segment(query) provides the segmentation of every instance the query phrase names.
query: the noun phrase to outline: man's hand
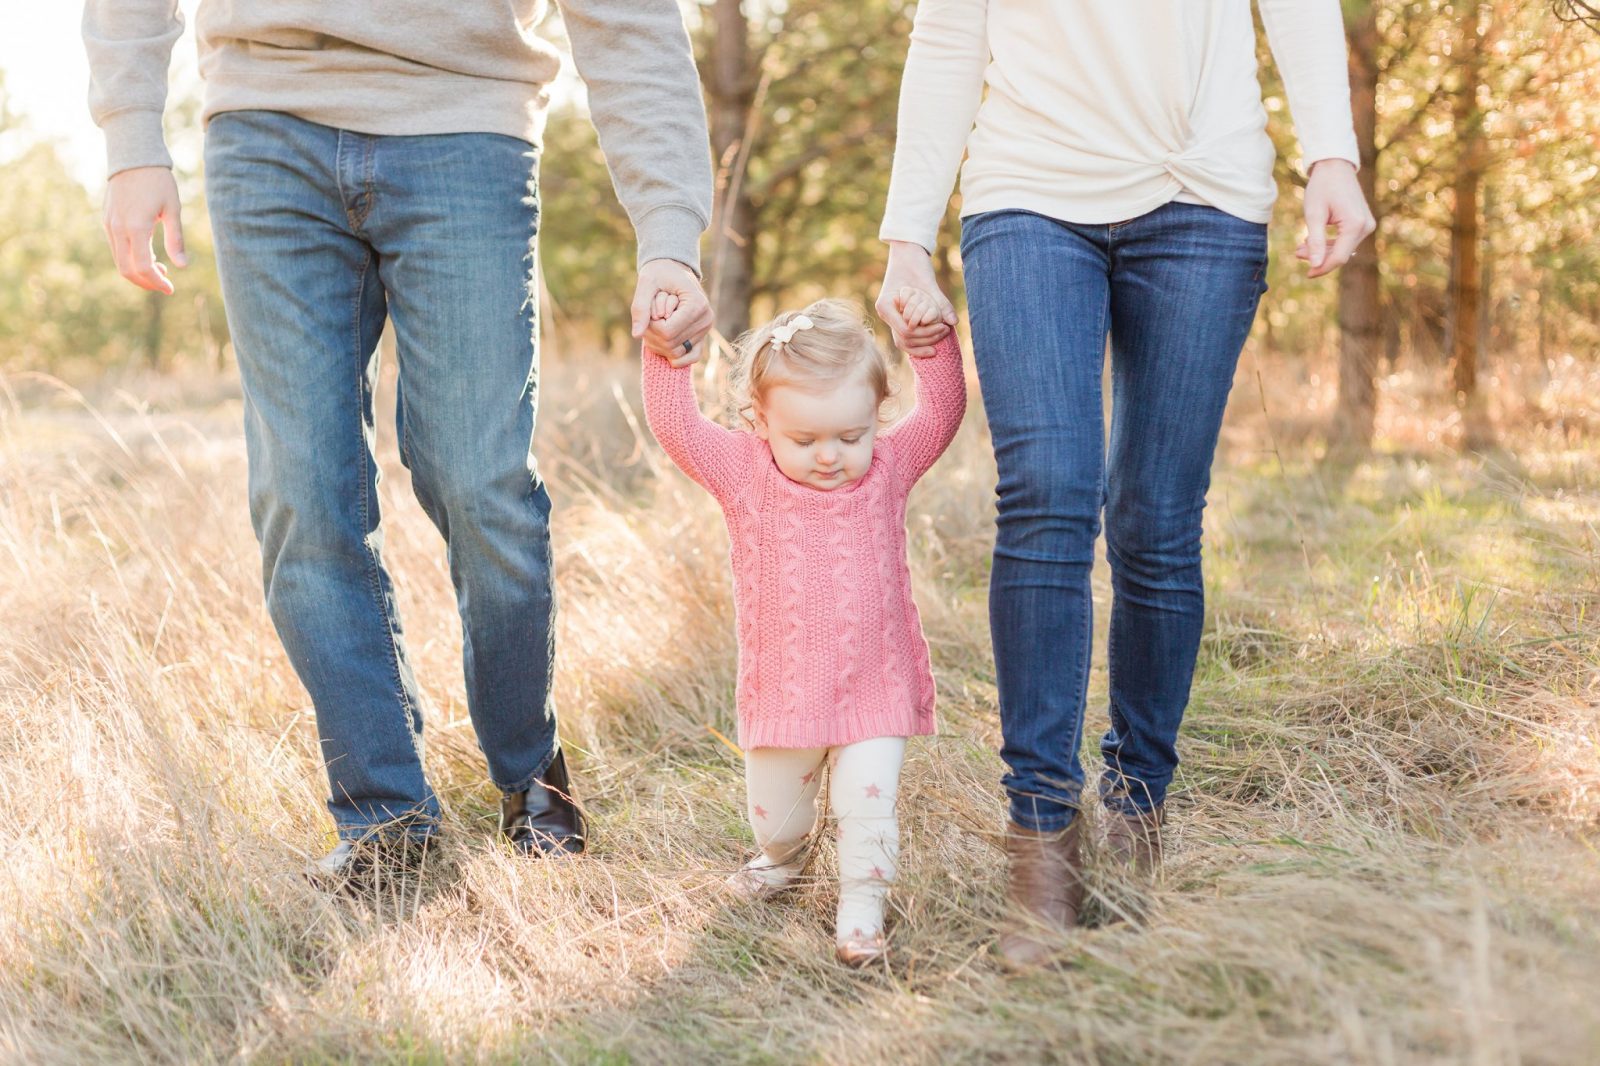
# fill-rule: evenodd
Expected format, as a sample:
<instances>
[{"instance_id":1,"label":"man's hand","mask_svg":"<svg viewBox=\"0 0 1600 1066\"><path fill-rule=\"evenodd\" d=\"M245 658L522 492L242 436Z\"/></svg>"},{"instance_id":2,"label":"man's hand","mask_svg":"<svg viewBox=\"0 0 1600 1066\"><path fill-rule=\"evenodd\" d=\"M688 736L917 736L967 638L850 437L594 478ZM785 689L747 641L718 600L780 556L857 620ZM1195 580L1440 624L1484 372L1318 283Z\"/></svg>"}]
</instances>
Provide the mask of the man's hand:
<instances>
[{"instance_id":1,"label":"man's hand","mask_svg":"<svg viewBox=\"0 0 1600 1066\"><path fill-rule=\"evenodd\" d=\"M1297 258L1310 264L1309 278L1317 278L1333 272L1350 260L1356 249L1376 228L1375 220L1361 190L1354 165L1343 159L1323 159L1312 164L1304 194L1304 208L1308 238L1296 249ZM1335 228L1336 234L1332 247L1327 246L1328 227Z\"/></svg>"},{"instance_id":2,"label":"man's hand","mask_svg":"<svg viewBox=\"0 0 1600 1066\"><path fill-rule=\"evenodd\" d=\"M185 267L188 262L183 241L178 190L171 170L165 167L140 167L119 172L108 180L105 195L103 224L119 272L127 280L144 289L172 295L175 289L165 266L154 258L152 242L156 222L161 222L166 254L176 267Z\"/></svg>"},{"instance_id":3,"label":"man's hand","mask_svg":"<svg viewBox=\"0 0 1600 1066\"><path fill-rule=\"evenodd\" d=\"M931 258L927 250L914 243L891 240L888 265L874 310L889 327L896 346L915 358L934 355L933 345L943 338L958 322L954 309L939 287L932 268ZM931 302L932 316L925 322L920 312L914 325L906 319L904 301L899 297L903 290L916 290Z\"/></svg>"},{"instance_id":4,"label":"man's hand","mask_svg":"<svg viewBox=\"0 0 1600 1066\"><path fill-rule=\"evenodd\" d=\"M653 259L641 266L631 307L632 335L650 349L665 357L676 367L692 364L699 359L699 343L714 325L714 315L699 280L687 266L671 259ZM653 318L652 311L663 307L671 301L657 301L657 295L670 296L675 304L664 318Z\"/></svg>"}]
</instances>

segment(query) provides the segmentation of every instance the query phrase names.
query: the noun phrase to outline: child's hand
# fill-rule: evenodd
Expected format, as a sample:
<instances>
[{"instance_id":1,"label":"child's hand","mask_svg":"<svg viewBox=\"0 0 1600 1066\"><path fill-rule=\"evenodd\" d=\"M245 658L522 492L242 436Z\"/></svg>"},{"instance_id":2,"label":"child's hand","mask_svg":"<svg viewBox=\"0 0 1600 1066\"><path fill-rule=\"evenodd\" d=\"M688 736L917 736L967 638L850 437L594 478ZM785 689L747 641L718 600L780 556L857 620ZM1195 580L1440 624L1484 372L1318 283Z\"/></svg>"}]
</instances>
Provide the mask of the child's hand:
<instances>
[{"instance_id":1,"label":"child's hand","mask_svg":"<svg viewBox=\"0 0 1600 1066\"><path fill-rule=\"evenodd\" d=\"M664 291L658 291L651 300L649 308L649 318L651 323L658 323L669 319L678 308L680 301L675 293ZM695 361L688 352L679 351L671 355L662 355L675 367L681 367Z\"/></svg>"},{"instance_id":2,"label":"child's hand","mask_svg":"<svg viewBox=\"0 0 1600 1066\"><path fill-rule=\"evenodd\" d=\"M909 328L945 326L936 334L936 341L944 338L948 333L950 327L942 322L942 314L938 304L931 295L919 289L908 287L901 287L894 296L894 304Z\"/></svg>"},{"instance_id":3,"label":"child's hand","mask_svg":"<svg viewBox=\"0 0 1600 1066\"><path fill-rule=\"evenodd\" d=\"M678 297L673 293L658 290L651 302L650 317L652 321L660 321L669 318L679 305Z\"/></svg>"}]
</instances>

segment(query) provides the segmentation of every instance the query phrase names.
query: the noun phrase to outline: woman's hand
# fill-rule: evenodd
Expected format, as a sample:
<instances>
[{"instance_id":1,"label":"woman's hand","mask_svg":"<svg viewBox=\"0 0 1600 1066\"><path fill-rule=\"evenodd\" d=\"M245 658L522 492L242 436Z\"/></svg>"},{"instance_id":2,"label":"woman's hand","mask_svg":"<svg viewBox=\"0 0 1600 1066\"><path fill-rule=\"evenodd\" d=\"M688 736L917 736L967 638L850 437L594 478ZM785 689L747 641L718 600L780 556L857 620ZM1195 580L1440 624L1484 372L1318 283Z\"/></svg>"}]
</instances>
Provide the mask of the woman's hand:
<instances>
[{"instance_id":1,"label":"woman's hand","mask_svg":"<svg viewBox=\"0 0 1600 1066\"><path fill-rule=\"evenodd\" d=\"M1376 228L1375 220L1362 192L1354 166L1346 160L1329 158L1317 161L1311 167L1304 195L1304 209L1307 226L1307 239L1296 249L1297 258L1310 264L1309 278L1317 278L1333 272L1350 260L1356 249ZM1327 243L1327 231L1331 225L1337 233L1331 249Z\"/></svg>"},{"instance_id":2,"label":"woman's hand","mask_svg":"<svg viewBox=\"0 0 1600 1066\"><path fill-rule=\"evenodd\" d=\"M891 240L888 265L874 309L892 332L895 345L913 357L924 357L934 355L933 346L957 324L957 317L953 307L938 285L929 253L918 244ZM907 321L900 295L904 289L918 290L932 300L936 314L931 321L922 322L923 315L916 316L917 325Z\"/></svg>"}]
</instances>

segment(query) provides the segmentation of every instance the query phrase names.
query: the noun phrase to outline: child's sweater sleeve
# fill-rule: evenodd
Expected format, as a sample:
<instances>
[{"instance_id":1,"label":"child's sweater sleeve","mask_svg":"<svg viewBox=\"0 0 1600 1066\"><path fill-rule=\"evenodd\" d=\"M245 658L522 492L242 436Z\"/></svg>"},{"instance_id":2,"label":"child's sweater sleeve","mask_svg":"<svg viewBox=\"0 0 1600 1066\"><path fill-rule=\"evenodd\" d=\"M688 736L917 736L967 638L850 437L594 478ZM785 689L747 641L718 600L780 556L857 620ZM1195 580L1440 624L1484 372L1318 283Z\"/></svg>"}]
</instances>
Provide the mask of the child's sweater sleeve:
<instances>
[{"instance_id":1,"label":"child's sweater sleeve","mask_svg":"<svg viewBox=\"0 0 1600 1066\"><path fill-rule=\"evenodd\" d=\"M916 378L916 405L907 416L885 431L881 440L891 448L895 463L908 489L924 474L947 448L962 422L966 404L966 384L959 339L952 329L935 347L935 355L910 359Z\"/></svg>"},{"instance_id":2,"label":"child's sweater sleeve","mask_svg":"<svg viewBox=\"0 0 1600 1066\"><path fill-rule=\"evenodd\" d=\"M697 404L692 381L693 365L674 369L668 360L648 350L642 352L642 393L647 421L656 438L675 464L720 501L728 499L737 487L747 481L753 453L751 435L730 430L704 417Z\"/></svg>"}]
</instances>

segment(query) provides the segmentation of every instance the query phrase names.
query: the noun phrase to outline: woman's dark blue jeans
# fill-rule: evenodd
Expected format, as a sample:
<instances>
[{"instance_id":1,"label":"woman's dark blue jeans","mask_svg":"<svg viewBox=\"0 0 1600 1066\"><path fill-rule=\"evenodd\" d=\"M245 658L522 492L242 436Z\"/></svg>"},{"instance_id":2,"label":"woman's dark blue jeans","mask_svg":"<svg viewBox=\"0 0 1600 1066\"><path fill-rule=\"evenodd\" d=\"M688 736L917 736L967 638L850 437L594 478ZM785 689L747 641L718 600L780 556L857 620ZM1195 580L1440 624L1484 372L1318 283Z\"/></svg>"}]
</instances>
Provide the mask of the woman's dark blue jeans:
<instances>
[{"instance_id":1,"label":"woman's dark blue jeans","mask_svg":"<svg viewBox=\"0 0 1600 1066\"><path fill-rule=\"evenodd\" d=\"M1066 827L1079 809L1085 774L1079 761L1093 633L1090 577L1103 510L1113 592L1109 642L1109 730L1102 739L1102 802L1125 814L1161 805L1178 763L1175 741L1187 703L1203 625L1201 521L1215 446L1235 367L1265 287L1266 228L1209 207L1174 202L1127 222L1079 226L1024 211L992 211L963 220L962 253L975 357L998 466L998 524L990 592L990 609L1011 816L1022 827L1045 832ZM1109 438L1103 428L1102 374L1110 336L1112 401Z\"/></svg>"}]
</instances>

